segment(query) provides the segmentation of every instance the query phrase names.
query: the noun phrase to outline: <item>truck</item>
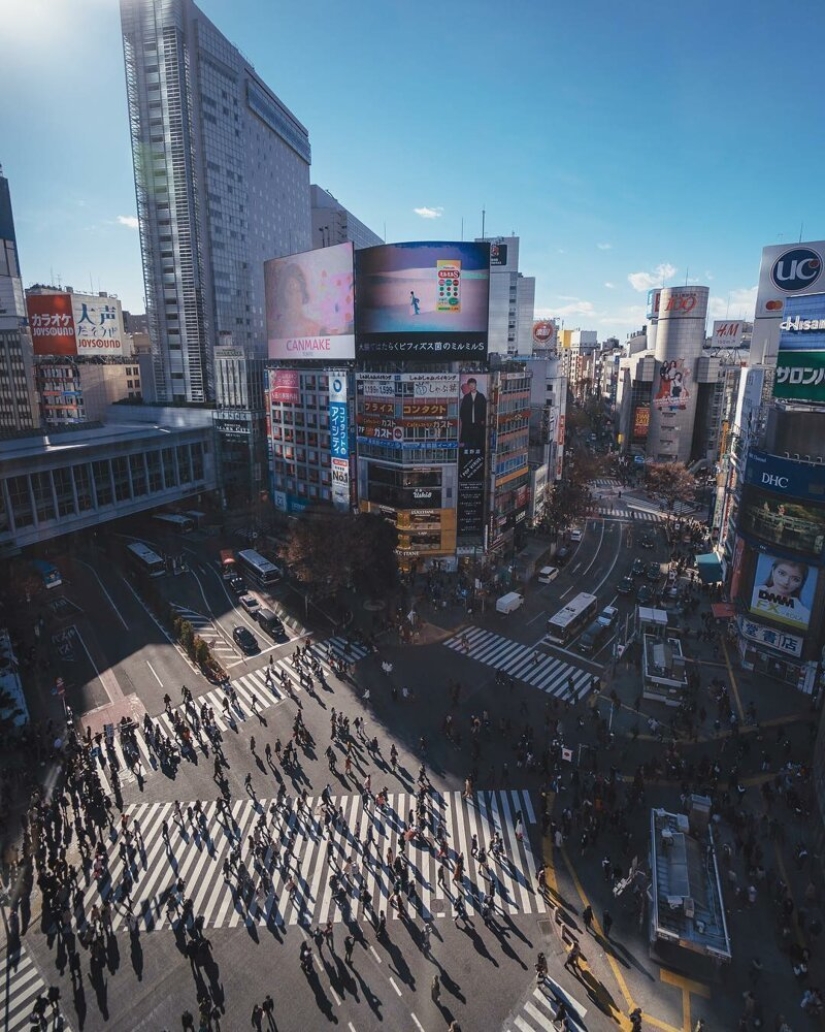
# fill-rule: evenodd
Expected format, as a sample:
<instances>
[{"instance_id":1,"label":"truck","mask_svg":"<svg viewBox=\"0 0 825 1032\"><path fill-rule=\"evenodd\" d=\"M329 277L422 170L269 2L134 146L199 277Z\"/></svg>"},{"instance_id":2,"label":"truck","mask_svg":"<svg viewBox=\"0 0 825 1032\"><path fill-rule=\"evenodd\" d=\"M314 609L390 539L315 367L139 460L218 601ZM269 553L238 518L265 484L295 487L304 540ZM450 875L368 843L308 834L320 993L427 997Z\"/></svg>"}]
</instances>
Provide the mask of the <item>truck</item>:
<instances>
[{"instance_id":1,"label":"truck","mask_svg":"<svg viewBox=\"0 0 825 1032\"><path fill-rule=\"evenodd\" d=\"M503 614L509 614L519 609L522 605L524 601L524 596L517 592L509 592L497 600L496 605L496 611Z\"/></svg>"}]
</instances>

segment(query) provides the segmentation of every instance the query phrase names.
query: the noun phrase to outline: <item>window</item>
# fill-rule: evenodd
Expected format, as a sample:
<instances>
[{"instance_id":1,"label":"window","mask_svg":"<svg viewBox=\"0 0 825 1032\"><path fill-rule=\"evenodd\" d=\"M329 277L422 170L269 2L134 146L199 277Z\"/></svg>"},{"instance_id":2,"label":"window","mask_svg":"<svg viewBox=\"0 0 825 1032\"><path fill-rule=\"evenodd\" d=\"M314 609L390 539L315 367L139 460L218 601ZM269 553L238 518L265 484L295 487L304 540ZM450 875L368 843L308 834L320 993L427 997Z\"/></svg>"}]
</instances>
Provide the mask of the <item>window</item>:
<instances>
[{"instance_id":1,"label":"window","mask_svg":"<svg viewBox=\"0 0 825 1032\"><path fill-rule=\"evenodd\" d=\"M131 476L133 493L134 497L139 497L147 494L147 487L146 474L143 453L129 456L129 461Z\"/></svg>"},{"instance_id":2,"label":"window","mask_svg":"<svg viewBox=\"0 0 825 1032\"><path fill-rule=\"evenodd\" d=\"M96 461L92 463L92 471L97 498L98 506L112 505L113 499L113 492L109 464L105 459L104 461Z\"/></svg>"},{"instance_id":3,"label":"window","mask_svg":"<svg viewBox=\"0 0 825 1032\"><path fill-rule=\"evenodd\" d=\"M89 469L87 465L72 467L79 512L92 510L94 507L94 501L89 473Z\"/></svg>"},{"instance_id":4,"label":"window","mask_svg":"<svg viewBox=\"0 0 825 1032\"><path fill-rule=\"evenodd\" d=\"M160 457L159 452L156 451L145 454L148 469L149 481L149 490L150 494L158 493L162 490L162 486L160 466Z\"/></svg>"},{"instance_id":5,"label":"window","mask_svg":"<svg viewBox=\"0 0 825 1032\"><path fill-rule=\"evenodd\" d=\"M71 479L71 469L63 468L53 470L52 476L57 497L58 511L58 517L63 518L69 516L75 515L74 498Z\"/></svg>"},{"instance_id":6,"label":"window","mask_svg":"<svg viewBox=\"0 0 825 1032\"><path fill-rule=\"evenodd\" d=\"M7 485L14 521L17 528L32 526L34 519L27 476L17 476L9 478Z\"/></svg>"},{"instance_id":7,"label":"window","mask_svg":"<svg viewBox=\"0 0 825 1032\"><path fill-rule=\"evenodd\" d=\"M112 469L115 485L115 496L118 501L125 501L131 499L131 491L129 477L128 461L126 457L121 456L112 459Z\"/></svg>"}]
</instances>

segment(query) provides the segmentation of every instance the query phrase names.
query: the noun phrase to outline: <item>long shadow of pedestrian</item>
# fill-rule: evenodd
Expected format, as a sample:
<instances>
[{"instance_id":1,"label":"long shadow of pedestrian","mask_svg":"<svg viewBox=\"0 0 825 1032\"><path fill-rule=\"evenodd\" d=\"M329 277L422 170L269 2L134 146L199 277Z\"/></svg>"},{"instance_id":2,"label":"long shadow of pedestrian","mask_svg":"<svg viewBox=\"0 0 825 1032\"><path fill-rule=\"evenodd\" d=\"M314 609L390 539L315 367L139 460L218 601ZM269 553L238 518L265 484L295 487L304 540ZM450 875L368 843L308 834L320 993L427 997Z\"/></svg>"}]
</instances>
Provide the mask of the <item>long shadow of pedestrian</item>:
<instances>
[{"instance_id":1,"label":"long shadow of pedestrian","mask_svg":"<svg viewBox=\"0 0 825 1032\"><path fill-rule=\"evenodd\" d=\"M493 919L490 923L490 927L499 942L501 950L507 957L519 963L524 970L527 970L527 966L518 956L509 944L508 940L509 932L504 926L500 925Z\"/></svg>"},{"instance_id":2,"label":"long shadow of pedestrian","mask_svg":"<svg viewBox=\"0 0 825 1032\"><path fill-rule=\"evenodd\" d=\"M139 982L142 981L144 960L142 946L139 934L136 932L130 935L130 953L131 963Z\"/></svg>"},{"instance_id":3,"label":"long shadow of pedestrian","mask_svg":"<svg viewBox=\"0 0 825 1032\"><path fill-rule=\"evenodd\" d=\"M353 966L352 971L360 986L364 999L372 1012L374 1013L379 1022L383 1022L383 1017L380 1010L383 1006L383 1001L370 987L366 982L358 970Z\"/></svg>"},{"instance_id":4,"label":"long shadow of pedestrian","mask_svg":"<svg viewBox=\"0 0 825 1032\"><path fill-rule=\"evenodd\" d=\"M102 964L97 960L93 960L90 969L90 981L95 993L98 1007L102 1017L107 1021L109 1017L107 984L104 975L104 969Z\"/></svg>"},{"instance_id":5,"label":"long shadow of pedestrian","mask_svg":"<svg viewBox=\"0 0 825 1032\"><path fill-rule=\"evenodd\" d=\"M400 979L414 991L415 989L415 978L405 959L401 950L386 934L381 941L390 957L390 966L398 975Z\"/></svg>"},{"instance_id":6,"label":"long shadow of pedestrian","mask_svg":"<svg viewBox=\"0 0 825 1032\"><path fill-rule=\"evenodd\" d=\"M84 1028L87 1015L87 1005L85 992L81 978L73 988L73 1003L77 1016L78 1025L81 1030Z\"/></svg>"},{"instance_id":7,"label":"long shadow of pedestrian","mask_svg":"<svg viewBox=\"0 0 825 1032\"><path fill-rule=\"evenodd\" d=\"M441 984L444 989L457 1000L462 1003L466 1003L466 998L462 992L458 983L454 981L450 974L447 971L437 960L433 959L433 962L438 969ZM439 1002L439 1008L443 1010Z\"/></svg>"},{"instance_id":8,"label":"long shadow of pedestrian","mask_svg":"<svg viewBox=\"0 0 825 1032\"><path fill-rule=\"evenodd\" d=\"M306 977L314 993L317 1007L326 1017L329 1022L333 1024L338 1024L338 1018L334 1013L331 1001L324 990L317 972L313 969Z\"/></svg>"},{"instance_id":9,"label":"long shadow of pedestrian","mask_svg":"<svg viewBox=\"0 0 825 1032\"><path fill-rule=\"evenodd\" d=\"M486 958L496 967L500 966L498 962L489 952L482 938L476 931L472 923L465 923L462 930L467 934L471 941L476 952L482 957Z\"/></svg>"},{"instance_id":10,"label":"long shadow of pedestrian","mask_svg":"<svg viewBox=\"0 0 825 1032\"><path fill-rule=\"evenodd\" d=\"M120 965L120 953L117 938L113 932L110 932L107 937L106 950L106 964L110 973L114 975L117 971Z\"/></svg>"}]
</instances>

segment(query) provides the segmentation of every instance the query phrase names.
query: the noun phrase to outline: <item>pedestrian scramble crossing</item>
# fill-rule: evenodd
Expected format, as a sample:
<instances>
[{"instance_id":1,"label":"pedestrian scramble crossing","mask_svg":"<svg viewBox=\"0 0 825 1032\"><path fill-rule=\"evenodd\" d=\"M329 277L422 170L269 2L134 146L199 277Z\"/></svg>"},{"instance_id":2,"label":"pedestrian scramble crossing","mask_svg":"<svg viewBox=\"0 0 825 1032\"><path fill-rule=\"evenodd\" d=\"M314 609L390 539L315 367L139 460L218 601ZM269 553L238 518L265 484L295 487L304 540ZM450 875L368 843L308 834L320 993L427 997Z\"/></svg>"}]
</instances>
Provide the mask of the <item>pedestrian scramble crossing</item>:
<instances>
[{"instance_id":1,"label":"pedestrian scramble crossing","mask_svg":"<svg viewBox=\"0 0 825 1032\"><path fill-rule=\"evenodd\" d=\"M32 1025L30 1019L35 1002L41 994L47 994L48 988L33 961L21 943L0 956L0 1027L6 1032L14 1032L39 1026ZM64 1017L62 1025L54 1024L54 1009L50 1003L45 1010L49 1028L60 1028L66 1032L72 1032Z\"/></svg>"},{"instance_id":2,"label":"pedestrian scramble crossing","mask_svg":"<svg viewBox=\"0 0 825 1032\"><path fill-rule=\"evenodd\" d=\"M486 630L473 626L446 640L443 644L452 649L554 696L568 699L572 702L587 694L592 680L592 674L568 663L538 648L506 638Z\"/></svg>"},{"instance_id":3,"label":"pedestrian scramble crossing","mask_svg":"<svg viewBox=\"0 0 825 1032\"><path fill-rule=\"evenodd\" d=\"M204 820L199 829L186 818L183 827L175 821L173 803L140 803L126 807L134 835L127 860L121 856L119 836L108 843L109 877L91 885L84 893L84 915L88 919L93 904L112 903L114 931L127 926L127 911L121 890L126 865L134 882L131 889L132 910L142 931L167 929L178 921L177 913L166 907L178 878L182 878L195 915L203 915L204 928L337 923L365 913L361 892L366 889L373 915L385 910L388 920L399 919L389 900L394 885L386 862L365 864L358 843L366 841L370 827L383 862L389 847L396 857L408 812L416 806L416 794L389 792L384 810L365 806L359 793L331 797L332 805L343 809L343 825L332 839L323 835L321 798L310 798L305 816L299 817L295 808L273 816L269 800L238 799L232 806L233 826L223 814L218 818L217 803L203 804ZM436 849L422 838L405 841L404 848L421 915L427 919L454 918L458 888L451 877L459 851L464 853L465 865L462 887L468 916L473 921L494 878L496 920L546 912L546 903L532 882L536 864L527 835L516 834L520 816L526 829L537 821L528 791L476 792L466 801L458 791L435 796L435 808L444 824L450 851L447 884L438 883ZM271 840L262 859L272 878L261 878L262 864L252 853L252 832L260 814L266 811ZM470 852L473 833L481 846L487 847L496 831L503 837L503 853L499 859L488 858L490 876L483 872ZM243 877L225 875L224 862L238 846ZM284 869L284 843L293 830L297 832L288 874ZM343 877L338 899L333 898L332 873ZM170 832L168 845L161 832L164 819ZM335 842L331 863L326 844Z\"/></svg>"},{"instance_id":4,"label":"pedestrian scramble crossing","mask_svg":"<svg viewBox=\"0 0 825 1032\"><path fill-rule=\"evenodd\" d=\"M230 723L239 724L258 719L253 704L257 699L257 711L262 712L280 702L287 694L280 681L281 671L285 671L296 694L306 690L300 681L299 671L293 664L291 656L285 655L260 668L230 679L238 698L238 705L231 705L227 711L222 707L228 692L222 687L218 686L195 698L193 707L175 706L178 713L191 725L193 712L199 712L204 703L214 709L216 727L223 733L230 727ZM131 784L139 779L144 780L158 772L161 767L160 760L145 736L142 726L138 726L134 734L137 750L137 758L127 756L120 734L116 731L107 748L107 762L103 763L103 756L96 754L96 763L103 790L112 796L112 773L111 755L114 755L118 769L117 777L121 784ZM339 659L355 663L369 653L364 646L348 642L342 635L309 645L309 653L319 661L326 681L335 676L327 660L328 649ZM153 719L153 723L159 724L164 734L175 741L176 736L170 714L163 712ZM271 682L266 682L266 669L272 670ZM198 740L196 735L192 743L198 748ZM201 731L201 739L208 741Z\"/></svg>"},{"instance_id":5,"label":"pedestrian scramble crossing","mask_svg":"<svg viewBox=\"0 0 825 1032\"><path fill-rule=\"evenodd\" d=\"M617 478L598 478L591 482L592 486L598 489L622 489L623 485Z\"/></svg>"},{"instance_id":6,"label":"pedestrian scramble crossing","mask_svg":"<svg viewBox=\"0 0 825 1032\"><path fill-rule=\"evenodd\" d=\"M546 977L532 987L525 1000L504 1023L502 1032L585 1032L584 1018L588 1010L561 988L552 978ZM567 1012L566 1018L554 1023L554 1017L563 1001Z\"/></svg>"}]
</instances>

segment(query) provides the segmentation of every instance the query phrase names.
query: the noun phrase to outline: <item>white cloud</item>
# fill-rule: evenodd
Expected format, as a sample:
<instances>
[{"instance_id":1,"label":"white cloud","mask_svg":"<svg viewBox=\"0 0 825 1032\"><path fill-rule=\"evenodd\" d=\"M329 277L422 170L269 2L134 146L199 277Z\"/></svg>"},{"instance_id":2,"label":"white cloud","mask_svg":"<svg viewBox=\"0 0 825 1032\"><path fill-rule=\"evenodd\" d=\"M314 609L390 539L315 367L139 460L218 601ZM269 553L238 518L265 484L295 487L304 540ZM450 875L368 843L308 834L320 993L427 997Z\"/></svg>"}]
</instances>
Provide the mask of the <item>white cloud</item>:
<instances>
[{"instance_id":1,"label":"white cloud","mask_svg":"<svg viewBox=\"0 0 825 1032\"><path fill-rule=\"evenodd\" d=\"M609 243L597 243L597 249L604 251L611 250L613 245Z\"/></svg>"},{"instance_id":2,"label":"white cloud","mask_svg":"<svg viewBox=\"0 0 825 1032\"><path fill-rule=\"evenodd\" d=\"M643 292L656 287L661 287L665 281L673 277L678 269L671 264L668 262L659 264L652 272L635 272L628 275L628 280L631 285L636 291Z\"/></svg>"},{"instance_id":3,"label":"white cloud","mask_svg":"<svg viewBox=\"0 0 825 1032\"><path fill-rule=\"evenodd\" d=\"M740 288L731 291L727 297L710 297L708 307L708 314L710 318L715 320L726 319L742 319L750 321L754 318L757 286L747 288Z\"/></svg>"},{"instance_id":4,"label":"white cloud","mask_svg":"<svg viewBox=\"0 0 825 1032\"><path fill-rule=\"evenodd\" d=\"M611 282L606 282L605 281L604 286L609 289L615 289L615 284Z\"/></svg>"},{"instance_id":5,"label":"white cloud","mask_svg":"<svg viewBox=\"0 0 825 1032\"><path fill-rule=\"evenodd\" d=\"M120 215L116 217L118 223L131 229L139 229L139 222L137 217L133 216L128 216Z\"/></svg>"},{"instance_id":6,"label":"white cloud","mask_svg":"<svg viewBox=\"0 0 825 1032\"><path fill-rule=\"evenodd\" d=\"M443 213L443 207L425 207L427 206L413 209L415 214L425 219L433 219L440 218Z\"/></svg>"},{"instance_id":7,"label":"white cloud","mask_svg":"<svg viewBox=\"0 0 825 1032\"><path fill-rule=\"evenodd\" d=\"M580 315L591 316L595 314L595 307L592 302L580 299L576 299L569 304L562 306L555 310L554 314L559 317L576 316Z\"/></svg>"}]
</instances>

